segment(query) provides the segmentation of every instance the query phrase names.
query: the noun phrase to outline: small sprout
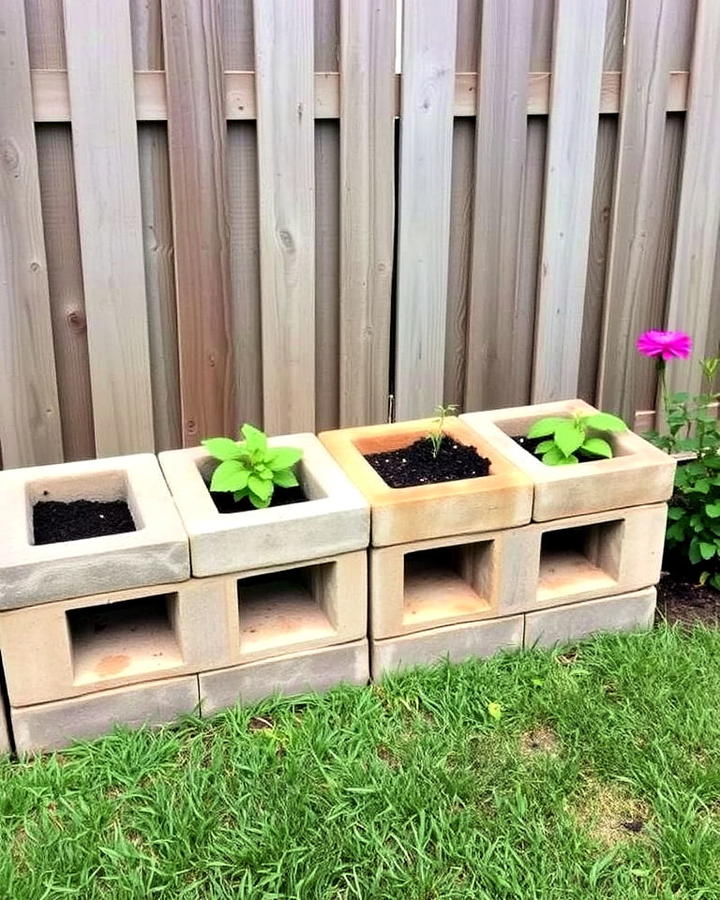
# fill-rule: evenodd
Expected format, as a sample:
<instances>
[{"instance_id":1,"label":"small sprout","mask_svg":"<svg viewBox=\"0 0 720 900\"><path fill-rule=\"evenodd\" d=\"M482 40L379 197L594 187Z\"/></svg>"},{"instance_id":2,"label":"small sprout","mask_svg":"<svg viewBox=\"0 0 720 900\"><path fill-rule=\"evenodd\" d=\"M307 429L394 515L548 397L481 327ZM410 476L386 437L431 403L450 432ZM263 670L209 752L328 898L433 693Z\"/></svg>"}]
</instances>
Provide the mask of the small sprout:
<instances>
[{"instance_id":1,"label":"small sprout","mask_svg":"<svg viewBox=\"0 0 720 900\"><path fill-rule=\"evenodd\" d=\"M627 430L627 425L619 417L603 412L587 414L577 412L568 417L560 416L546 417L532 424L528 432L528 438L547 438L539 443L534 451L546 465L555 466L576 464L580 462L579 456L594 458L612 458L613 454L611 444L602 437L589 436L589 431L606 432L621 432Z\"/></svg>"},{"instance_id":2,"label":"small sprout","mask_svg":"<svg viewBox=\"0 0 720 900\"><path fill-rule=\"evenodd\" d=\"M498 721L501 719L503 712L500 702L492 701L487 703L487 710L490 717L496 721Z\"/></svg>"},{"instance_id":3,"label":"small sprout","mask_svg":"<svg viewBox=\"0 0 720 900\"><path fill-rule=\"evenodd\" d=\"M454 404L450 404L446 406L438 405L435 409L435 417L433 420L433 428L426 437L431 441L433 450L433 457L437 458L445 435L444 430L445 417L453 415L458 410L458 406Z\"/></svg>"},{"instance_id":4,"label":"small sprout","mask_svg":"<svg viewBox=\"0 0 720 900\"><path fill-rule=\"evenodd\" d=\"M241 427L241 434L244 440L237 441L224 437L211 438L201 441L211 455L220 461L212 476L210 490L214 492L232 492L234 499L238 501L246 497L255 508L264 508L269 506L275 487L291 488L299 484L293 468L302 456L302 450L296 448L270 447L264 432L247 423Z\"/></svg>"}]
</instances>

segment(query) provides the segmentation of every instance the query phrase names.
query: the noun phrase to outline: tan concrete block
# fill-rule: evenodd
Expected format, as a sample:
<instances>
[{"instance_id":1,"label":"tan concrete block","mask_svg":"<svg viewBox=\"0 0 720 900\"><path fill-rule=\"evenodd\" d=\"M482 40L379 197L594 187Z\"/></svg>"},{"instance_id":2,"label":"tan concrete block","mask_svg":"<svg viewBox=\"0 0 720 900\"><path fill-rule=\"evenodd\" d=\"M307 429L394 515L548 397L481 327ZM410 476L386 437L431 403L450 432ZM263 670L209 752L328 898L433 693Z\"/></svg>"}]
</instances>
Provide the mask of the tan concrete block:
<instances>
[{"instance_id":1,"label":"tan concrete block","mask_svg":"<svg viewBox=\"0 0 720 900\"><path fill-rule=\"evenodd\" d=\"M210 478L215 463L203 446L160 453L159 460L189 536L193 575L207 576L288 563L365 548L368 544L370 515L367 503L315 436L311 434L294 434L270 438L269 445L297 447L303 450L303 457L298 466L298 476L308 500L304 502L238 513L222 514L217 511L204 480Z\"/></svg>"},{"instance_id":2,"label":"tan concrete block","mask_svg":"<svg viewBox=\"0 0 720 900\"><path fill-rule=\"evenodd\" d=\"M560 605L636 590L659 581L664 544L667 510L665 503L604 512L531 525L523 529L527 550L526 560L536 574L533 594L528 601L527 610Z\"/></svg>"},{"instance_id":3,"label":"tan concrete block","mask_svg":"<svg viewBox=\"0 0 720 900\"><path fill-rule=\"evenodd\" d=\"M240 702L247 703L277 694L292 695L310 692L322 692L340 684L366 684L369 678L368 641L363 639L351 643L288 655L207 673L200 673L201 708L203 716L208 716L217 711Z\"/></svg>"},{"instance_id":4,"label":"tan concrete block","mask_svg":"<svg viewBox=\"0 0 720 900\"><path fill-rule=\"evenodd\" d=\"M431 419L345 429L321 433L319 437L371 505L371 541L373 546L385 546L432 538L499 529L523 524L530 521L532 501L532 481L511 463L502 451L471 430L456 417L447 417L444 432L458 441L475 446L480 454L491 459L490 476L396 489L390 487L364 458L364 454L399 449L426 435L434 427Z\"/></svg>"},{"instance_id":5,"label":"tan concrete block","mask_svg":"<svg viewBox=\"0 0 720 900\"><path fill-rule=\"evenodd\" d=\"M187 537L155 456L150 453L2 471L0 475L0 507L4 511L0 523L0 609L8 609L127 588L186 580L189 576L189 554ZM134 532L42 545L33 545L32 506L40 498L64 501L125 499L138 529Z\"/></svg>"},{"instance_id":6,"label":"tan concrete block","mask_svg":"<svg viewBox=\"0 0 720 900\"><path fill-rule=\"evenodd\" d=\"M134 683L161 679L230 664L234 661L232 639L236 616L220 583L193 579L179 584L168 584L45 604L0 613L0 643L11 705L18 707L73 697Z\"/></svg>"},{"instance_id":7,"label":"tan concrete block","mask_svg":"<svg viewBox=\"0 0 720 900\"><path fill-rule=\"evenodd\" d=\"M86 696L46 703L12 710L11 714L17 751L21 753L32 753L64 748L77 740L89 740L109 732L117 725L135 728L144 725L163 725L182 715L192 713L198 705L198 678L192 675L144 684L121 687Z\"/></svg>"},{"instance_id":8,"label":"tan concrete block","mask_svg":"<svg viewBox=\"0 0 720 900\"><path fill-rule=\"evenodd\" d=\"M523 642L524 616L518 615L504 618L439 627L428 631L380 640L371 640L371 673L373 679L379 679L385 672L414 666L431 664L446 658L453 662L460 662L471 657L486 657L505 649L520 648Z\"/></svg>"},{"instance_id":9,"label":"tan concrete block","mask_svg":"<svg viewBox=\"0 0 720 900\"><path fill-rule=\"evenodd\" d=\"M455 623L476 621L508 615L525 609L534 594L537 571L532 568L525 528L519 528L421 541L370 550L370 637L377 639L413 633Z\"/></svg>"},{"instance_id":10,"label":"tan concrete block","mask_svg":"<svg viewBox=\"0 0 720 900\"><path fill-rule=\"evenodd\" d=\"M639 591L530 613L526 614L525 637L525 647L551 647L555 645L584 638L597 633L628 631L652 628L656 604L656 588L650 587Z\"/></svg>"},{"instance_id":11,"label":"tan concrete block","mask_svg":"<svg viewBox=\"0 0 720 900\"><path fill-rule=\"evenodd\" d=\"M526 433L532 424L542 418L580 411L584 413L598 412L595 408L578 399L529 406L469 413L459 416L467 425L500 451L532 479L534 486L533 521L544 521L664 501L672 495L676 461L631 431L612 435L603 434L613 446L614 457L570 466L548 467L538 458L518 445L512 438Z\"/></svg>"}]
</instances>

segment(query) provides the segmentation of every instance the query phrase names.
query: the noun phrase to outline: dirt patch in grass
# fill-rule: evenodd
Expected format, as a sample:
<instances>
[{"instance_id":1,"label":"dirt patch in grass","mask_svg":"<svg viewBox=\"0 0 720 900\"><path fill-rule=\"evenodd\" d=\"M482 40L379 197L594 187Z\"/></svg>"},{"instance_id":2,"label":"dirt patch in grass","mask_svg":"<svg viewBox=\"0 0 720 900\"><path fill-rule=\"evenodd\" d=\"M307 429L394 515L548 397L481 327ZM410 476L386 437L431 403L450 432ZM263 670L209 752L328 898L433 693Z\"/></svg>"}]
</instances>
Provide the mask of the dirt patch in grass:
<instances>
[{"instance_id":1,"label":"dirt patch in grass","mask_svg":"<svg viewBox=\"0 0 720 900\"><path fill-rule=\"evenodd\" d=\"M570 804L571 813L580 826L594 839L602 845L610 847L640 839L644 836L645 829L650 816L650 809L644 801L631 796L624 788L617 784L601 782L595 779L586 779L580 792Z\"/></svg>"},{"instance_id":2,"label":"dirt patch in grass","mask_svg":"<svg viewBox=\"0 0 720 900\"><path fill-rule=\"evenodd\" d=\"M520 740L520 749L523 754L528 756L541 755L557 755L559 751L559 740L556 734L548 727L543 726L529 731L522 734Z\"/></svg>"},{"instance_id":3,"label":"dirt patch in grass","mask_svg":"<svg viewBox=\"0 0 720 900\"><path fill-rule=\"evenodd\" d=\"M687 625L702 624L716 627L720 625L720 592L708 586L699 585L689 575L680 573L664 573L658 586L657 611L658 621L666 620L671 623L676 622Z\"/></svg>"}]
</instances>

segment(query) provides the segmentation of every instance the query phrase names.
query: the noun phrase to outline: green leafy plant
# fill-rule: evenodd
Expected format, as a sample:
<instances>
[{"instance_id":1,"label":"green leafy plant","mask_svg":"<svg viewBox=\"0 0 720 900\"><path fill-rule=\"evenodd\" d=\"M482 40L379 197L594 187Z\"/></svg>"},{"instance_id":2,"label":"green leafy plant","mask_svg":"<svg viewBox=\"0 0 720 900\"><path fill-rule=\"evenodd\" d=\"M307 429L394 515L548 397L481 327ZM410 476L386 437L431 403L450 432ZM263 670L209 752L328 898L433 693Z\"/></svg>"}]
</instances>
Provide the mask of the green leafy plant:
<instances>
[{"instance_id":1,"label":"green leafy plant","mask_svg":"<svg viewBox=\"0 0 720 900\"><path fill-rule=\"evenodd\" d=\"M269 506L275 487L288 488L295 487L299 483L293 468L302 456L302 450L288 447L270 447L265 433L246 422L240 430L244 440L237 441L224 437L219 437L203 440L202 444L220 463L214 470L210 485L210 491L232 492L236 502L246 497L255 508L264 508Z\"/></svg>"},{"instance_id":2,"label":"green leafy plant","mask_svg":"<svg viewBox=\"0 0 720 900\"><path fill-rule=\"evenodd\" d=\"M454 414L458 410L458 406L454 404L450 404L446 406L438 405L434 411L435 417L433 420L433 426L427 437L431 442L433 450L433 457L437 459L445 434L444 429L446 417Z\"/></svg>"},{"instance_id":3,"label":"green leafy plant","mask_svg":"<svg viewBox=\"0 0 720 900\"><path fill-rule=\"evenodd\" d=\"M527 437L532 439L547 438L539 443L534 450L546 465L555 466L576 464L580 462L580 456L588 459L609 458L613 456L612 446L605 438L598 436L592 432L619 432L627 430L626 424L617 416L604 412L585 414L577 412L570 416L554 416L544 418L534 423L529 429Z\"/></svg>"}]
</instances>

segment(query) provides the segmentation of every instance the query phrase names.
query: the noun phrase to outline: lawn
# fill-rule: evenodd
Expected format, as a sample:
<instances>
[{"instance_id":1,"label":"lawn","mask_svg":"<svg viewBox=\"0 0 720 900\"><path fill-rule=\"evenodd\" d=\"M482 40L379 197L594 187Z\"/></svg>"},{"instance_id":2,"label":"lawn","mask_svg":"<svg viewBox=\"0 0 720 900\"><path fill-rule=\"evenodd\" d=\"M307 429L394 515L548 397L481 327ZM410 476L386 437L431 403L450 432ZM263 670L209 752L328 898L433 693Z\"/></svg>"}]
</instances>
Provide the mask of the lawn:
<instances>
[{"instance_id":1,"label":"lawn","mask_svg":"<svg viewBox=\"0 0 720 900\"><path fill-rule=\"evenodd\" d=\"M472 898L476 900L503 898L720 898L720 632L700 627L685 630L662 626L650 634L603 638L553 653L529 652L478 662L413 671L366 689L340 689L322 698L270 702L155 732L122 733L27 763L1 763L0 897L4 898L234 898Z\"/></svg>"}]
</instances>

